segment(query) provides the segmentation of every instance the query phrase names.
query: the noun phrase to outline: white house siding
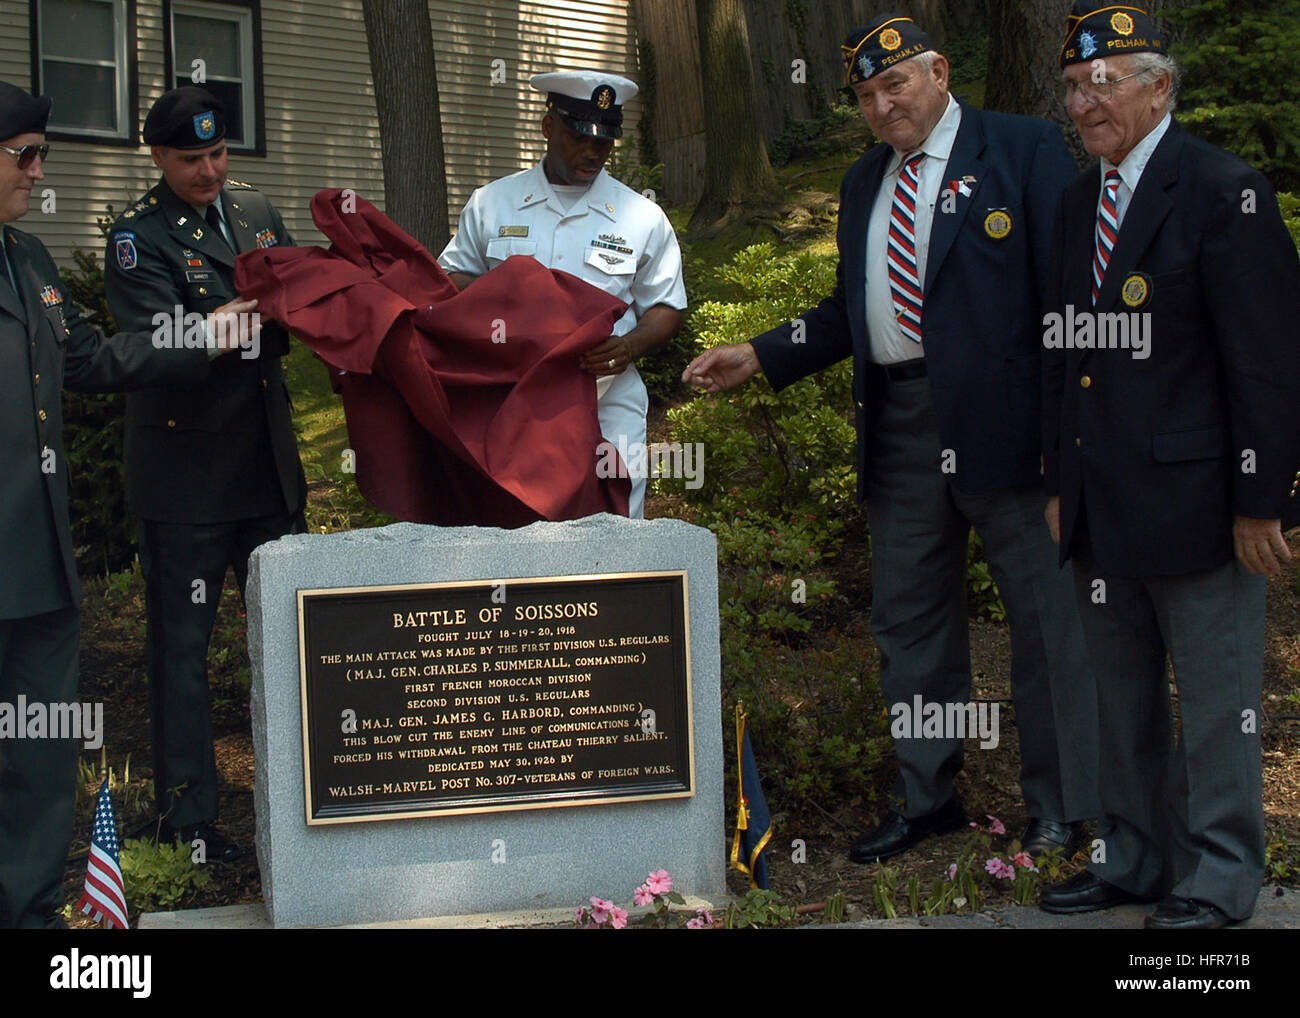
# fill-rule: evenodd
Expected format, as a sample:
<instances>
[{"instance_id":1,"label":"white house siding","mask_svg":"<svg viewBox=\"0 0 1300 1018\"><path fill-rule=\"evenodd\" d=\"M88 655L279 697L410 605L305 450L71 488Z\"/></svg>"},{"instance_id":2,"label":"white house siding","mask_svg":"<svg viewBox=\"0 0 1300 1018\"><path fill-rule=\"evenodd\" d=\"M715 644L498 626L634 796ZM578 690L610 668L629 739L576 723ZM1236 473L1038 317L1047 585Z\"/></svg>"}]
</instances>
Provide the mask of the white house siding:
<instances>
[{"instance_id":1,"label":"white house siding","mask_svg":"<svg viewBox=\"0 0 1300 1018\"><path fill-rule=\"evenodd\" d=\"M544 148L539 125L545 101L526 84L534 73L580 66L599 67L637 78L635 43L627 0L430 0L429 6L438 70L452 224L474 187L537 162ZM310 220L309 198L322 187L350 187L383 208L382 159L360 0L262 0L261 11L266 157L230 156L230 176L251 182L271 198L300 243L324 243ZM45 215L36 201L20 226L40 236L59 263L68 262L74 247L102 252L103 242L93 222L109 203L118 211L153 185L158 176L145 147L56 140L42 186L54 190L56 210ZM161 0L137 0L138 130L154 99L166 88ZM30 4L24 0L0 0L0 78L30 89ZM506 81L492 84L493 60L504 60ZM639 99L629 107L628 128L635 128Z\"/></svg>"}]
</instances>

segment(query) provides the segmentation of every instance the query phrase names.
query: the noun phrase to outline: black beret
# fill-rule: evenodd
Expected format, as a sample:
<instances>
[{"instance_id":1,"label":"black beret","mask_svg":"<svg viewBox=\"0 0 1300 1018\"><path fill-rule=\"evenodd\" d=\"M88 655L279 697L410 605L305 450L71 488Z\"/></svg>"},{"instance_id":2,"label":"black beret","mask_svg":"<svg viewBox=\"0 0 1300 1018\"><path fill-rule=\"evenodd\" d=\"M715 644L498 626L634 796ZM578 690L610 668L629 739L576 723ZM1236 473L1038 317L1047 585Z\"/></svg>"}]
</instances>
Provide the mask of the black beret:
<instances>
[{"instance_id":1,"label":"black beret","mask_svg":"<svg viewBox=\"0 0 1300 1018\"><path fill-rule=\"evenodd\" d=\"M850 32L841 48L847 69L847 81L849 85L865 81L891 67L900 61L934 49L926 33L911 19L895 13L887 13L878 16L869 23Z\"/></svg>"},{"instance_id":2,"label":"black beret","mask_svg":"<svg viewBox=\"0 0 1300 1018\"><path fill-rule=\"evenodd\" d=\"M21 134L45 132L52 102L49 96L35 97L8 82L0 81L0 139L9 139Z\"/></svg>"},{"instance_id":3,"label":"black beret","mask_svg":"<svg viewBox=\"0 0 1300 1018\"><path fill-rule=\"evenodd\" d=\"M155 102L146 118L143 130L143 139L146 145L169 147L179 149L196 149L213 145L226 135L226 118L223 104L209 92L196 86L182 86L166 93Z\"/></svg>"},{"instance_id":4,"label":"black beret","mask_svg":"<svg viewBox=\"0 0 1300 1018\"><path fill-rule=\"evenodd\" d=\"M1154 21L1146 11L1139 7L1128 5L1106 5L1099 0L1076 0L1067 19L1067 33L1059 58L1061 68L1077 63L1135 52L1165 52L1165 46Z\"/></svg>"}]
</instances>

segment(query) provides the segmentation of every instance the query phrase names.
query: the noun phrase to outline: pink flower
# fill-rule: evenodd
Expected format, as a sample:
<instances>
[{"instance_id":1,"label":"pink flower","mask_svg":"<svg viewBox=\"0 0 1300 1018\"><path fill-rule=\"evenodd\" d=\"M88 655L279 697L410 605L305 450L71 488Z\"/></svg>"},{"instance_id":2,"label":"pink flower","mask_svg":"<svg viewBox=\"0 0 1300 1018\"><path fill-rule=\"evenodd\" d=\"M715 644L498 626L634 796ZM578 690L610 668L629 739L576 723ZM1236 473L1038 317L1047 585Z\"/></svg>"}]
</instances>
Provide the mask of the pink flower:
<instances>
[{"instance_id":1,"label":"pink flower","mask_svg":"<svg viewBox=\"0 0 1300 1018\"><path fill-rule=\"evenodd\" d=\"M1035 870L1034 860L1027 852L1021 851L1012 857L1013 862L1020 867L1031 870Z\"/></svg>"},{"instance_id":2,"label":"pink flower","mask_svg":"<svg viewBox=\"0 0 1300 1018\"><path fill-rule=\"evenodd\" d=\"M957 863L951 863L948 869L948 879L953 881L956 877L957 871Z\"/></svg>"},{"instance_id":3,"label":"pink flower","mask_svg":"<svg viewBox=\"0 0 1300 1018\"><path fill-rule=\"evenodd\" d=\"M991 822L990 831L996 835L1004 835L1006 831L1005 827L1000 820L990 813L987 817Z\"/></svg>"},{"instance_id":4,"label":"pink flower","mask_svg":"<svg viewBox=\"0 0 1300 1018\"><path fill-rule=\"evenodd\" d=\"M985 869L989 874L998 879L1012 879L1014 876L1014 868L1000 858L996 856L988 859L985 865Z\"/></svg>"},{"instance_id":5,"label":"pink flower","mask_svg":"<svg viewBox=\"0 0 1300 1018\"><path fill-rule=\"evenodd\" d=\"M698 916L691 919L686 923L686 929L702 929L709 928L709 924L705 922L703 918Z\"/></svg>"},{"instance_id":6,"label":"pink flower","mask_svg":"<svg viewBox=\"0 0 1300 1018\"><path fill-rule=\"evenodd\" d=\"M609 917L611 911L614 907L612 902L603 900L593 895L590 900L592 905L591 916L592 920L598 925L603 924Z\"/></svg>"},{"instance_id":7,"label":"pink flower","mask_svg":"<svg viewBox=\"0 0 1300 1018\"><path fill-rule=\"evenodd\" d=\"M648 875L645 885L652 895L668 894L672 888L672 878L666 870L661 869Z\"/></svg>"},{"instance_id":8,"label":"pink flower","mask_svg":"<svg viewBox=\"0 0 1300 1018\"><path fill-rule=\"evenodd\" d=\"M610 926L614 929L621 929L626 927L627 923L628 915L627 911L616 906L612 906L611 911Z\"/></svg>"},{"instance_id":9,"label":"pink flower","mask_svg":"<svg viewBox=\"0 0 1300 1018\"><path fill-rule=\"evenodd\" d=\"M707 908L702 907L697 909L697 918L701 919L706 927L714 926L715 920L712 914Z\"/></svg>"},{"instance_id":10,"label":"pink flower","mask_svg":"<svg viewBox=\"0 0 1300 1018\"><path fill-rule=\"evenodd\" d=\"M634 903L638 907L650 905L653 901L653 896L646 885L644 884L635 889L633 897Z\"/></svg>"},{"instance_id":11,"label":"pink flower","mask_svg":"<svg viewBox=\"0 0 1300 1018\"><path fill-rule=\"evenodd\" d=\"M585 907L579 907L574 909L574 914L576 919L581 922L584 917Z\"/></svg>"}]
</instances>

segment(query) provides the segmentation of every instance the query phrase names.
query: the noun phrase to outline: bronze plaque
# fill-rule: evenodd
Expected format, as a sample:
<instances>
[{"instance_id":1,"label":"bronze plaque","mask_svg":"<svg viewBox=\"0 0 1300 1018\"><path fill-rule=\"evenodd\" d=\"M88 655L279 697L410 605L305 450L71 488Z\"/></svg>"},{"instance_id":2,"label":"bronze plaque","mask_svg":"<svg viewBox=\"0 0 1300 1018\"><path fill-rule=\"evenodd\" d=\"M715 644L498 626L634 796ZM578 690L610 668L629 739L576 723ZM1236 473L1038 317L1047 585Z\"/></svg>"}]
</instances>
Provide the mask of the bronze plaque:
<instances>
[{"instance_id":1,"label":"bronze plaque","mask_svg":"<svg viewBox=\"0 0 1300 1018\"><path fill-rule=\"evenodd\" d=\"M298 591L306 814L309 825L692 796L694 787L687 576L675 571Z\"/></svg>"}]
</instances>

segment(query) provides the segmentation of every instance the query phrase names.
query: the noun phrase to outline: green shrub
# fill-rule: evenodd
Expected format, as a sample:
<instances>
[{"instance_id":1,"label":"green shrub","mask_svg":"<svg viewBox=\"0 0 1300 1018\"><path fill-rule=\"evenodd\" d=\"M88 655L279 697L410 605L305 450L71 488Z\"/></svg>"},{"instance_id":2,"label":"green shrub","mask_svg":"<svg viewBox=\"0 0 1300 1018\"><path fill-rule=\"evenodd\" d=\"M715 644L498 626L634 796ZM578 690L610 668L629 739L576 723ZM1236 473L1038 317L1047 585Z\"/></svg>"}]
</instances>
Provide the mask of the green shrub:
<instances>
[{"instance_id":1,"label":"green shrub","mask_svg":"<svg viewBox=\"0 0 1300 1018\"><path fill-rule=\"evenodd\" d=\"M135 553L135 527L127 509L123 460L125 397L118 393L78 393L67 391L64 398L64 441L69 473L69 510L79 571L84 574L104 575L128 567ZM96 255L73 251L74 266L61 269L61 278L71 300L82 309L87 320L110 334L117 330L105 297L102 267ZM101 230L112 221L100 218Z\"/></svg>"},{"instance_id":2,"label":"green shrub","mask_svg":"<svg viewBox=\"0 0 1300 1018\"><path fill-rule=\"evenodd\" d=\"M123 843L121 850L121 866L128 906L137 911L173 911L190 896L207 887L213 878L207 870L191 862L191 847L185 844L159 843L143 839L132 839Z\"/></svg>"}]
</instances>

